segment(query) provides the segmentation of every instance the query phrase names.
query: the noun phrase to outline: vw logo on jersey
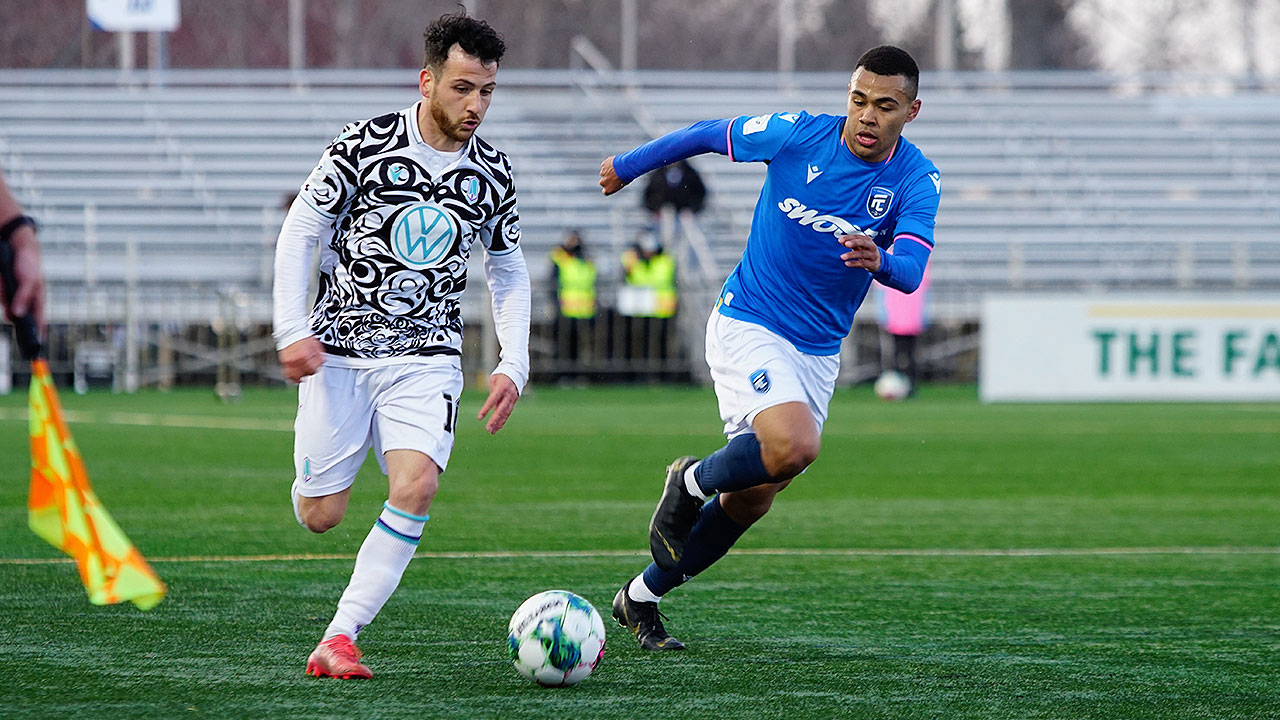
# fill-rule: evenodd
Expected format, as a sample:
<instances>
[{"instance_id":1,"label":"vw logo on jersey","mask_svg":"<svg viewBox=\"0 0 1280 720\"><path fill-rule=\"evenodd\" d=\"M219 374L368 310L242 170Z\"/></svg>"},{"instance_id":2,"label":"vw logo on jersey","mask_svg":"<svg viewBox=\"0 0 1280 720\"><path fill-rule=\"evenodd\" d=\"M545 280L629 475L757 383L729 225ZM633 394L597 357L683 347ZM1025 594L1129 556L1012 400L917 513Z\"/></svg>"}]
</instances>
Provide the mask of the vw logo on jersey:
<instances>
[{"instance_id":1,"label":"vw logo on jersey","mask_svg":"<svg viewBox=\"0 0 1280 720\"><path fill-rule=\"evenodd\" d=\"M433 203L417 203L403 210L392 226L391 237L391 246L396 257L409 267L421 270L437 265L446 257L453 246L457 232L454 219L443 209Z\"/></svg>"},{"instance_id":2,"label":"vw logo on jersey","mask_svg":"<svg viewBox=\"0 0 1280 720\"><path fill-rule=\"evenodd\" d=\"M468 202L475 203L478 199L480 187L479 178L472 176L463 181L461 189Z\"/></svg>"},{"instance_id":3,"label":"vw logo on jersey","mask_svg":"<svg viewBox=\"0 0 1280 720\"><path fill-rule=\"evenodd\" d=\"M891 189L880 186L876 186L871 189L866 205L868 213L875 219L880 219L887 213L891 205L894 195Z\"/></svg>"},{"instance_id":4,"label":"vw logo on jersey","mask_svg":"<svg viewBox=\"0 0 1280 720\"><path fill-rule=\"evenodd\" d=\"M763 394L768 392L771 388L771 382L768 373L766 369L760 369L750 374L750 379L752 386L757 393Z\"/></svg>"}]
</instances>

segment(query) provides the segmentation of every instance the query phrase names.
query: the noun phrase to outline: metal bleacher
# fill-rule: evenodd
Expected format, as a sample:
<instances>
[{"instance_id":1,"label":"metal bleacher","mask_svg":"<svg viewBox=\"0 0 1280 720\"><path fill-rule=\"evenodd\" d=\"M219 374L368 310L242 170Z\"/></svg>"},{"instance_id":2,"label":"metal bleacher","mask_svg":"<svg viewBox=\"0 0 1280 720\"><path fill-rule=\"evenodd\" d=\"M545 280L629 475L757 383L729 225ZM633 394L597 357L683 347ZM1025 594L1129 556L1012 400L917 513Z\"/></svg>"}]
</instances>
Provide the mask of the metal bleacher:
<instances>
[{"instance_id":1,"label":"metal bleacher","mask_svg":"<svg viewBox=\"0 0 1280 720\"><path fill-rule=\"evenodd\" d=\"M1280 291L1280 95L1254 88L1199 88L1173 78L1121 78L1079 73L956 74L925 77L921 116L905 130L942 171L944 191L932 264L934 317L973 323L985 292L1008 289L1103 292L1136 289ZM405 107L418 98L414 71L167 71L160 77L137 71L0 71L0 166L30 213L38 217L51 289L50 320L54 324L223 323L230 296L242 326L270 322L270 255L285 195L298 187L327 143L346 122ZM516 169L525 246L538 297L546 298L547 252L569 226L583 229L607 278L618 274L610 262L646 221L637 192L601 199L596 182L600 159L693 120L790 110L843 114L847 74L798 74L505 70L481 135L510 156ZM713 194L699 221L723 276L741 252L764 167L705 157L694 161ZM470 318L483 317L481 296L473 292L464 313Z\"/></svg>"}]
</instances>

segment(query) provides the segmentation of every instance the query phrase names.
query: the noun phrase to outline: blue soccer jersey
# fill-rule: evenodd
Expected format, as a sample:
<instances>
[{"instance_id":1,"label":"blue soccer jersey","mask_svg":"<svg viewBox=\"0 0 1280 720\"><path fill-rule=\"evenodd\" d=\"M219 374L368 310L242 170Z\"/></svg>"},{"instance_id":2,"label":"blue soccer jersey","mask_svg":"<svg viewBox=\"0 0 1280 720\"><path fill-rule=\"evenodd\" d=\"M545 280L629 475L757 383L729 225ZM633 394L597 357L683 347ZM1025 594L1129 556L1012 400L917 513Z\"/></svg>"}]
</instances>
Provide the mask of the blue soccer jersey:
<instances>
[{"instance_id":1,"label":"blue soccer jersey","mask_svg":"<svg viewBox=\"0 0 1280 720\"><path fill-rule=\"evenodd\" d=\"M726 281L717 305L721 314L768 327L807 354L835 355L852 325L854 313L866 297L873 275L864 269L846 267L839 257L846 250L835 238L848 234L867 234L885 251L896 243L916 243L931 251L940 193L940 177L936 168L914 145L901 138L889 158L873 165L857 157L842 141L844 116L783 113L734 119L728 127L728 157L737 162L768 162L766 179L756 206L745 253ZM892 286L890 277L874 277Z\"/></svg>"}]
</instances>

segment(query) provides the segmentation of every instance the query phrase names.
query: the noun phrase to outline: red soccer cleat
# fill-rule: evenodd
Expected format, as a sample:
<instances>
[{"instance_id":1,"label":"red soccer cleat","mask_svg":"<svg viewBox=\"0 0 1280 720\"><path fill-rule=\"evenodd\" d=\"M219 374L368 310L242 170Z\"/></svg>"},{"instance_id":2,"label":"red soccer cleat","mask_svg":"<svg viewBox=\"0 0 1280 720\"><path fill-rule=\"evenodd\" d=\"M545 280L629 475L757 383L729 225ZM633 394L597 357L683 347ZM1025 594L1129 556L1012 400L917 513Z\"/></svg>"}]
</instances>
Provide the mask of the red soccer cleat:
<instances>
[{"instance_id":1,"label":"red soccer cleat","mask_svg":"<svg viewBox=\"0 0 1280 720\"><path fill-rule=\"evenodd\" d=\"M362 654L347 635L338 635L320 643L307 659L306 674L318 677L332 677L344 679L362 678L367 679L372 678L372 672L365 666L359 662Z\"/></svg>"}]
</instances>

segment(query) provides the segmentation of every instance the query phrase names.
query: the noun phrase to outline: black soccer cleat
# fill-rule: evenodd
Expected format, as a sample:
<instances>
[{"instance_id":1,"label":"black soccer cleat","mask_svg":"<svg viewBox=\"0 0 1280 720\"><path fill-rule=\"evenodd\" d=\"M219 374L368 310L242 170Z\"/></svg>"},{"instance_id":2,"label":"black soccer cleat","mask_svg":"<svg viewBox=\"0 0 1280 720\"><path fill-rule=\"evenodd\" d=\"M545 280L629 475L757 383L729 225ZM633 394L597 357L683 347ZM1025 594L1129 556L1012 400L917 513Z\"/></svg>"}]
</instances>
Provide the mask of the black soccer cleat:
<instances>
[{"instance_id":1,"label":"black soccer cleat","mask_svg":"<svg viewBox=\"0 0 1280 720\"><path fill-rule=\"evenodd\" d=\"M662 621L665 616L659 611L657 602L640 602L630 599L627 593L628 584L624 584L615 597L612 605L613 617L620 626L630 629L636 637L642 649L651 651L680 650L685 649L685 645L666 631Z\"/></svg>"},{"instance_id":2,"label":"black soccer cleat","mask_svg":"<svg viewBox=\"0 0 1280 720\"><path fill-rule=\"evenodd\" d=\"M665 571L671 571L677 566L684 552L685 546L692 529L696 523L704 501L690 494L685 486L684 477L685 470L699 459L691 456L683 456L668 466L663 493L652 517L649 529L649 538L651 554L658 567Z\"/></svg>"}]
</instances>

